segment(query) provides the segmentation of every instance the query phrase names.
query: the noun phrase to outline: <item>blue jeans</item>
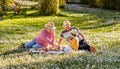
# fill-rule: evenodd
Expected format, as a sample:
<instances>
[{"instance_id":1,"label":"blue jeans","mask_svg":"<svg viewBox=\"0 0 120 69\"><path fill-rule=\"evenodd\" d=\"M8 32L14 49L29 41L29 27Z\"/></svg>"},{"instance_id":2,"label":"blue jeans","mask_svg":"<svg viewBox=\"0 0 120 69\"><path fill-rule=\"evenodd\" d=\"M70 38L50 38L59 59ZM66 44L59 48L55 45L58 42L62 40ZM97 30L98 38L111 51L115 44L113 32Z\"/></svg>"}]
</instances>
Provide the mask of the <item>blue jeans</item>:
<instances>
[{"instance_id":1,"label":"blue jeans","mask_svg":"<svg viewBox=\"0 0 120 69\"><path fill-rule=\"evenodd\" d=\"M35 39L32 39L31 41L25 44L25 47L30 48L42 48L45 47L41 44L36 43Z\"/></svg>"}]
</instances>

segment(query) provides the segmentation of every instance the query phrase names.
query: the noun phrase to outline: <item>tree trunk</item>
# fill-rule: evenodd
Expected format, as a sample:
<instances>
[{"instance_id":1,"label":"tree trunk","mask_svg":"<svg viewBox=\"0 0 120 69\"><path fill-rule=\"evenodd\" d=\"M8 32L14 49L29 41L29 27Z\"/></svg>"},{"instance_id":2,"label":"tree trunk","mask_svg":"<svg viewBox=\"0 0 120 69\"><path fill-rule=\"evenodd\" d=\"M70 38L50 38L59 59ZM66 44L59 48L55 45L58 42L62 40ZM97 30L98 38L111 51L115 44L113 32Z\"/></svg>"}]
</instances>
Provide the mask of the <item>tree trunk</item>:
<instances>
[{"instance_id":1,"label":"tree trunk","mask_svg":"<svg viewBox=\"0 0 120 69\"><path fill-rule=\"evenodd\" d=\"M0 16L0 20L1 22L3 18L1 17L3 16Z\"/></svg>"},{"instance_id":2,"label":"tree trunk","mask_svg":"<svg viewBox=\"0 0 120 69\"><path fill-rule=\"evenodd\" d=\"M5 15L6 11L6 0L2 0L4 1L1 1L0 8L1 6L1 14L2 16Z\"/></svg>"}]
</instances>

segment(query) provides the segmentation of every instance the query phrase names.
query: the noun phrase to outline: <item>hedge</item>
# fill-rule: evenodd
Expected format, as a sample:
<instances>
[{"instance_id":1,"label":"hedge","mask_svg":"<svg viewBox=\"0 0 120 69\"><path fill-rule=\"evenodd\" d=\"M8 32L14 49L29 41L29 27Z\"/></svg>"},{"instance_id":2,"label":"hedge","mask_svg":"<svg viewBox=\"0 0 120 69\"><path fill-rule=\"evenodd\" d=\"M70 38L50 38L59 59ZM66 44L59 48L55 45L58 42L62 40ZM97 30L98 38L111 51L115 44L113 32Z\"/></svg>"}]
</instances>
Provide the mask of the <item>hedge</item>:
<instances>
[{"instance_id":1,"label":"hedge","mask_svg":"<svg viewBox=\"0 0 120 69\"><path fill-rule=\"evenodd\" d=\"M59 0L59 6L60 8L64 8L66 4L66 0Z\"/></svg>"},{"instance_id":2,"label":"hedge","mask_svg":"<svg viewBox=\"0 0 120 69\"><path fill-rule=\"evenodd\" d=\"M58 13L59 9L59 0L43 0L41 4L40 10L40 14L47 15L55 14Z\"/></svg>"},{"instance_id":3,"label":"hedge","mask_svg":"<svg viewBox=\"0 0 120 69\"><path fill-rule=\"evenodd\" d=\"M81 0L81 3L90 5L91 6L102 8L108 9L119 10L120 10L120 0Z\"/></svg>"}]
</instances>

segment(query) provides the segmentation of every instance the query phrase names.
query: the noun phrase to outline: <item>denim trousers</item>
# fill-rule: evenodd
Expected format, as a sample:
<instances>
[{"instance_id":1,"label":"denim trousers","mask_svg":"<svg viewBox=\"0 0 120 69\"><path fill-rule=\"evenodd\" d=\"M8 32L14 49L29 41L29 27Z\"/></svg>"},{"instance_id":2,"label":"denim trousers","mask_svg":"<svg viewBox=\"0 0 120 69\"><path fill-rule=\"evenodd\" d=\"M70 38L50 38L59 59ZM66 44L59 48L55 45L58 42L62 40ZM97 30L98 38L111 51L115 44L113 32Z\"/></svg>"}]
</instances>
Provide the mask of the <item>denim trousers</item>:
<instances>
[{"instance_id":1,"label":"denim trousers","mask_svg":"<svg viewBox=\"0 0 120 69\"><path fill-rule=\"evenodd\" d=\"M25 44L25 47L30 48L42 48L45 47L41 44L36 43L35 39L32 39L31 41Z\"/></svg>"}]
</instances>

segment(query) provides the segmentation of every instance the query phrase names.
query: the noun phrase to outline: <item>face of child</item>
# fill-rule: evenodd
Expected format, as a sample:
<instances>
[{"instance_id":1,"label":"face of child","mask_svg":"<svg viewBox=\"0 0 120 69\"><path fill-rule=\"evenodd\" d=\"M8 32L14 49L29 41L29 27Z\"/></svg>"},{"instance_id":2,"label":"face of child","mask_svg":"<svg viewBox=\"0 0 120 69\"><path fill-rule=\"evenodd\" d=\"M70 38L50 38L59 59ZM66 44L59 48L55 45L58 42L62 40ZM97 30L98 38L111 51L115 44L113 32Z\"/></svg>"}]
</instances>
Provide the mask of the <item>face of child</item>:
<instances>
[{"instance_id":1,"label":"face of child","mask_svg":"<svg viewBox=\"0 0 120 69\"><path fill-rule=\"evenodd\" d=\"M65 30L70 30L71 27L70 24L66 24L64 25L63 26Z\"/></svg>"}]
</instances>

